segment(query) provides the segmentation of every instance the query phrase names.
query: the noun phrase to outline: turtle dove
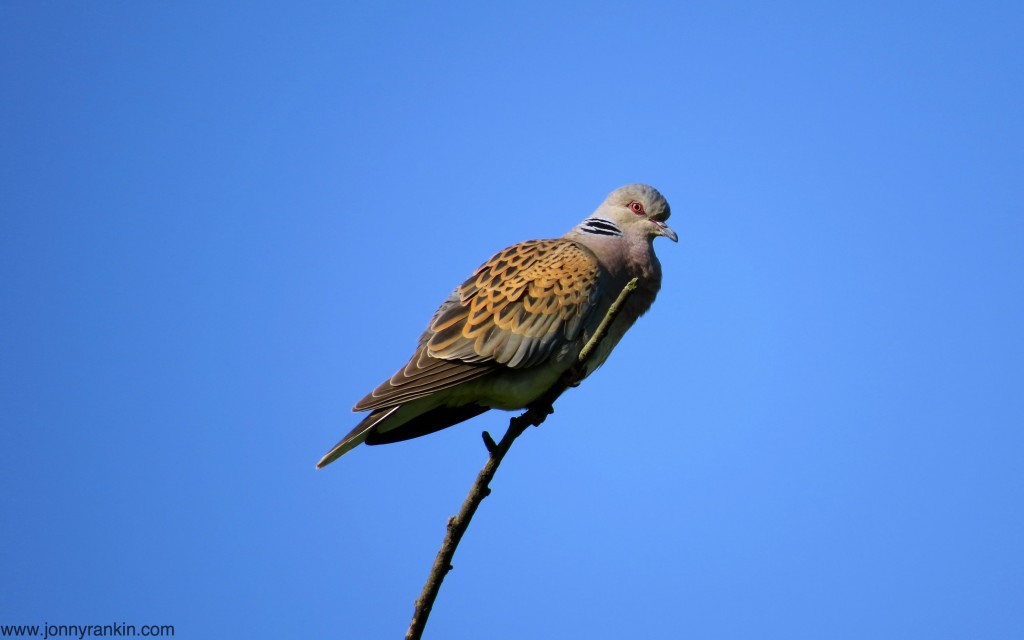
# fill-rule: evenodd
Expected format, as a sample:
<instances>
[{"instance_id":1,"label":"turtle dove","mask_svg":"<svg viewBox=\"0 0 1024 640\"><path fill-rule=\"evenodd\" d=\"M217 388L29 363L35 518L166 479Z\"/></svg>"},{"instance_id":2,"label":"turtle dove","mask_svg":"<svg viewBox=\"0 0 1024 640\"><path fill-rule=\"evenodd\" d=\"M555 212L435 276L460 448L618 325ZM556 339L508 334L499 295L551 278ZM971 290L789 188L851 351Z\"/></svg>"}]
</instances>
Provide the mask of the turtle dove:
<instances>
[{"instance_id":1,"label":"turtle dove","mask_svg":"<svg viewBox=\"0 0 1024 640\"><path fill-rule=\"evenodd\" d=\"M661 266L652 248L653 239L659 235L678 242L677 234L665 224L671 209L663 196L649 185L634 184L615 189L591 215L559 239L525 241L500 251L481 266L442 303L419 340L418 347L407 364L356 404L353 411L370 413L317 463L320 469L362 443L373 445L407 440L443 429L493 409L513 410L524 408L555 384L559 377L576 363L577 355L596 329L619 292L635 276L639 285L580 375L584 378L598 368L631 325L650 308L661 285Z\"/></svg>"}]
</instances>

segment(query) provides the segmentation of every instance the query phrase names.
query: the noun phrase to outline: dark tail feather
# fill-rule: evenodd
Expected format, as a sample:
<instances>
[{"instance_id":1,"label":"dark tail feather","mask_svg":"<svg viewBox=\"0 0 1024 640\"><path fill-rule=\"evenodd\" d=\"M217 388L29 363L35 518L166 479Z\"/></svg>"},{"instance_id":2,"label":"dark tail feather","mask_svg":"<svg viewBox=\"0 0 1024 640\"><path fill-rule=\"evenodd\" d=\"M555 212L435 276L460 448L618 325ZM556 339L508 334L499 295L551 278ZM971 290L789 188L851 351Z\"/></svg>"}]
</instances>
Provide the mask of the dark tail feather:
<instances>
[{"instance_id":1,"label":"dark tail feather","mask_svg":"<svg viewBox=\"0 0 1024 640\"><path fill-rule=\"evenodd\" d=\"M429 434L459 423L479 415L489 410L489 408L477 405L466 405L457 407L439 407L418 416L394 428L382 430L374 429L366 435L365 440L366 445L375 445L392 443L406 440Z\"/></svg>"}]
</instances>

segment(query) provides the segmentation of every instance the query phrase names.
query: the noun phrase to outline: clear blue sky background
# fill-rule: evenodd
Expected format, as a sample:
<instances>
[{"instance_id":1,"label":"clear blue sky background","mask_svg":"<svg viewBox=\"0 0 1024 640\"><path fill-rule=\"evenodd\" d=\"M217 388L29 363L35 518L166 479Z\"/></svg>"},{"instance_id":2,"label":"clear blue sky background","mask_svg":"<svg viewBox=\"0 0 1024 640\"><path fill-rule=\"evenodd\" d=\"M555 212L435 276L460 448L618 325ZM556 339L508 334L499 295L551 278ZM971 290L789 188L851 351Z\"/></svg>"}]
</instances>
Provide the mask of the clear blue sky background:
<instances>
[{"instance_id":1,"label":"clear blue sky background","mask_svg":"<svg viewBox=\"0 0 1024 640\"><path fill-rule=\"evenodd\" d=\"M179 638L401 638L445 527L485 459L479 431L502 432L508 416L494 413L428 438L389 447L362 447L323 472L313 463L355 423L350 406L405 361L437 303L491 253L520 240L562 235L621 183L648 181L669 197L681 242L657 242L665 273L664 293L600 372L560 401L554 419L517 442L460 549L426 631L430 638L1022 638L1024 631L1024 9L1020 3L967 2L535 4L10 2L0 5L0 540L0 623L175 624Z\"/></svg>"}]
</instances>

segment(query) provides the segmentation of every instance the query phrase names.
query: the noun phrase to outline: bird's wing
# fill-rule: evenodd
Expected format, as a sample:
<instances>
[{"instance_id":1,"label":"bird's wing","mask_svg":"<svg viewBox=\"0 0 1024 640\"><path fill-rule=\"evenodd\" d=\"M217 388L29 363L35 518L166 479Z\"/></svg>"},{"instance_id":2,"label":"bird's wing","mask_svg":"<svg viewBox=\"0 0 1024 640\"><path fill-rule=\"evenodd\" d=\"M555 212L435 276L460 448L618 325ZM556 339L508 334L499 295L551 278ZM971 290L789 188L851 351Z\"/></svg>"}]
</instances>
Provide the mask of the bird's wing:
<instances>
[{"instance_id":1,"label":"bird's wing","mask_svg":"<svg viewBox=\"0 0 1024 640\"><path fill-rule=\"evenodd\" d=\"M589 249L567 239L526 241L501 251L476 270L439 308L420 340L419 348L407 365L357 404L353 410L363 411L401 404L491 373L498 366L520 369L536 366L556 355L562 347L577 340L601 293L601 269L597 259Z\"/></svg>"}]
</instances>

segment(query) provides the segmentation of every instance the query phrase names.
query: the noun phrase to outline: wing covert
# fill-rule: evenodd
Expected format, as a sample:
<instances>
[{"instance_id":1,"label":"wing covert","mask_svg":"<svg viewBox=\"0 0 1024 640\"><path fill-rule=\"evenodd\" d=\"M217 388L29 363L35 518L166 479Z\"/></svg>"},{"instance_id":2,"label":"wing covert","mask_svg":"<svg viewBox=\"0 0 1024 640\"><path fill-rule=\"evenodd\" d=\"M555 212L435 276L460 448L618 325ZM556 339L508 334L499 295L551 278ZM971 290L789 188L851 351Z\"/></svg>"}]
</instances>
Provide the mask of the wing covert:
<instances>
[{"instance_id":1,"label":"wing covert","mask_svg":"<svg viewBox=\"0 0 1024 640\"><path fill-rule=\"evenodd\" d=\"M438 310L427 331L426 350L431 357L468 362L493 362L514 368L534 366L548 358L560 347L578 337L599 293L600 266L590 250L567 239L529 241L512 246L493 256L455 291L449 301Z\"/></svg>"},{"instance_id":2,"label":"wing covert","mask_svg":"<svg viewBox=\"0 0 1024 640\"><path fill-rule=\"evenodd\" d=\"M499 365L515 368L527 368L544 362L562 347L580 336L600 294L600 269L598 261L590 250L567 239L526 241L497 253L455 290L437 311L421 338L416 353L402 369L359 402L353 410L362 411L402 404L489 374Z\"/></svg>"}]
</instances>

